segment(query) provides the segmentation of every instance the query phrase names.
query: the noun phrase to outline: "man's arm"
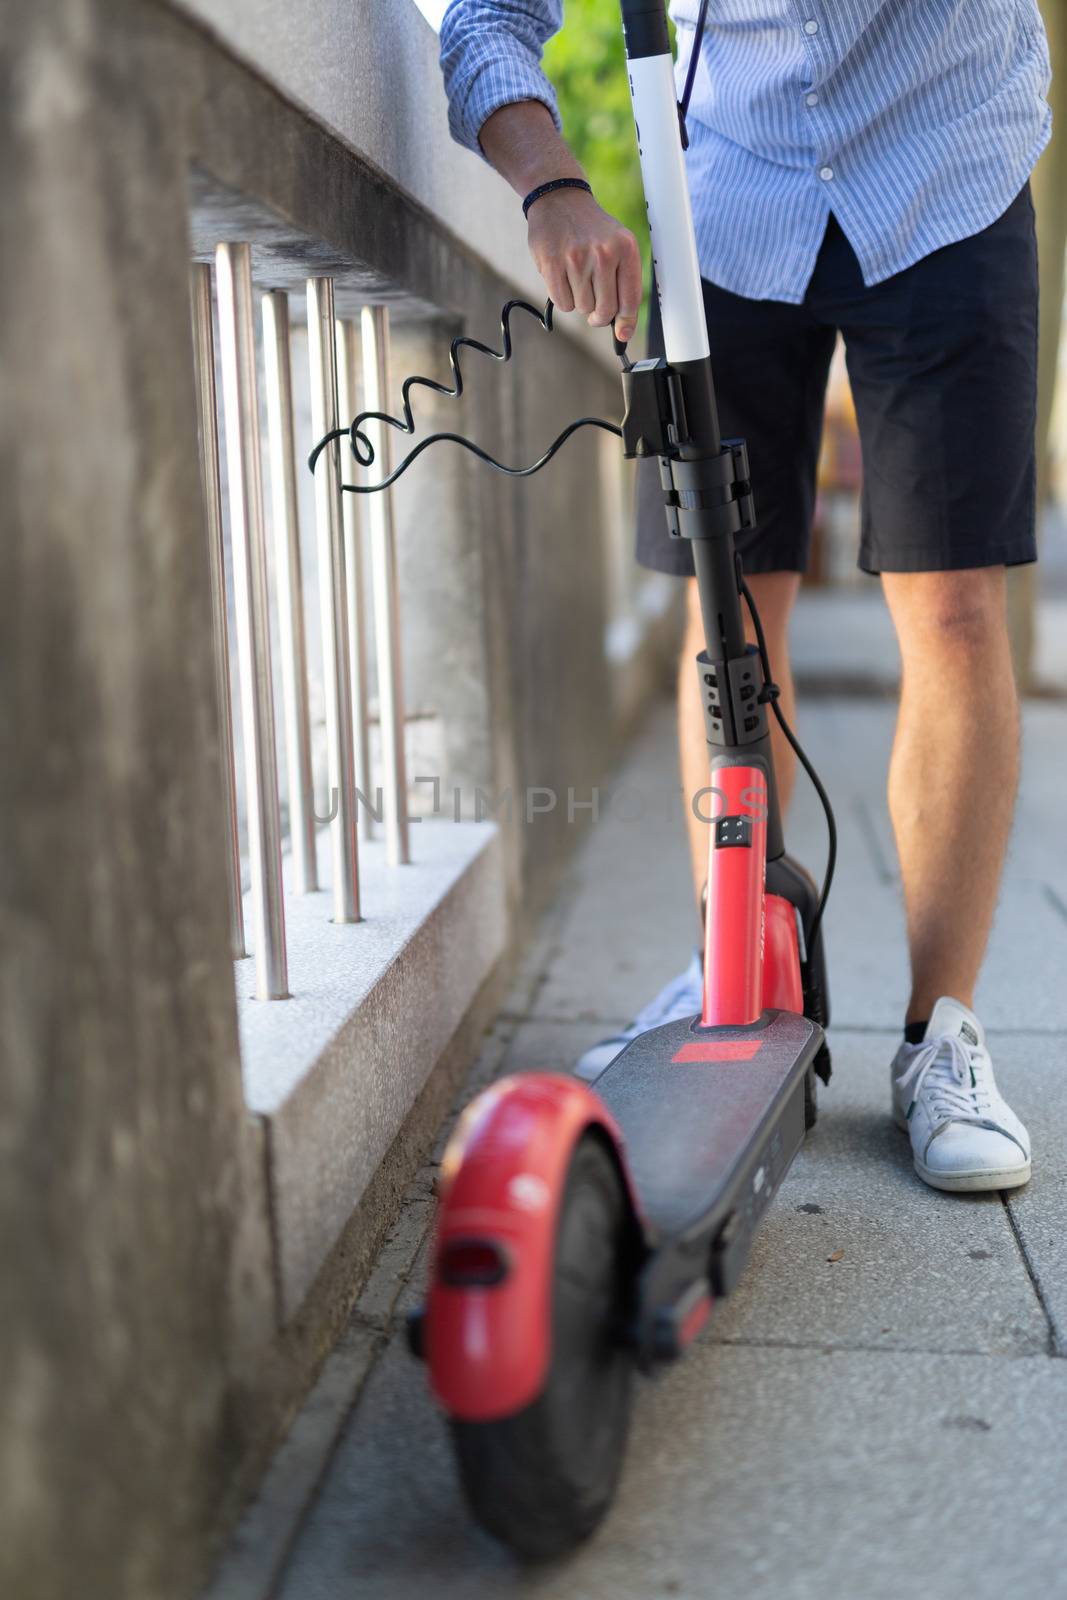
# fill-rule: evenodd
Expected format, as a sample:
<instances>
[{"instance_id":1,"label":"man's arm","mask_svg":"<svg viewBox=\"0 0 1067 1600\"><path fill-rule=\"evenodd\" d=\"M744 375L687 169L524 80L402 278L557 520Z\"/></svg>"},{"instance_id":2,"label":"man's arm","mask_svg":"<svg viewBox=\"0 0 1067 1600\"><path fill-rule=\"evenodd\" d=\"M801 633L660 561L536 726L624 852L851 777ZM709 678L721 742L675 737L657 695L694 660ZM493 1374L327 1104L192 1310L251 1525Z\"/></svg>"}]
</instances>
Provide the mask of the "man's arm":
<instances>
[{"instance_id":1,"label":"man's arm","mask_svg":"<svg viewBox=\"0 0 1067 1600\"><path fill-rule=\"evenodd\" d=\"M591 327L606 326L615 320L617 336L625 342L633 335L641 298L641 259L634 235L599 206L592 195L580 190L566 189L551 192L531 206L528 216L528 246L553 301L563 313L573 310L586 314ZM489 117L480 130L480 142L489 161L522 197L542 183L561 177L584 177L581 167L558 132L546 107L535 100L504 106Z\"/></svg>"},{"instance_id":2,"label":"man's arm","mask_svg":"<svg viewBox=\"0 0 1067 1600\"><path fill-rule=\"evenodd\" d=\"M544 42L562 21L562 0L452 0L441 28L442 55L453 135L463 144L480 150L522 198L540 184L562 177L583 177L582 169L560 135L554 94L539 65ZM615 323L618 336L627 341L633 334L641 297L641 257L633 235L583 191L564 189L546 195L529 208L527 244L551 297L560 310L584 312L593 327Z\"/></svg>"}]
</instances>

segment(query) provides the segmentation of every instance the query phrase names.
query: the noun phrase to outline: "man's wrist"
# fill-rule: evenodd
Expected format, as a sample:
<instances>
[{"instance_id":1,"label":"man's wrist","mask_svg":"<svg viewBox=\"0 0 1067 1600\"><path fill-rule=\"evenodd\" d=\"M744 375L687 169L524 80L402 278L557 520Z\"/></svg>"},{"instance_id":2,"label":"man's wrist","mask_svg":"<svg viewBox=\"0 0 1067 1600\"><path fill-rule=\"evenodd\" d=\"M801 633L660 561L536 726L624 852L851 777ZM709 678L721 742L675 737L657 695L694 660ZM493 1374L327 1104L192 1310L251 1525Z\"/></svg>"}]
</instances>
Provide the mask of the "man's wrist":
<instances>
[{"instance_id":1,"label":"man's wrist","mask_svg":"<svg viewBox=\"0 0 1067 1600\"><path fill-rule=\"evenodd\" d=\"M507 178L521 198L546 183L563 179L587 182L585 172L561 143L561 148L552 151L522 170L508 173Z\"/></svg>"},{"instance_id":2,"label":"man's wrist","mask_svg":"<svg viewBox=\"0 0 1067 1600\"><path fill-rule=\"evenodd\" d=\"M528 216L531 206L553 193L562 192L572 193L577 191L592 196L592 187L585 178L561 177L541 183L527 193L522 202L523 216Z\"/></svg>"}]
</instances>

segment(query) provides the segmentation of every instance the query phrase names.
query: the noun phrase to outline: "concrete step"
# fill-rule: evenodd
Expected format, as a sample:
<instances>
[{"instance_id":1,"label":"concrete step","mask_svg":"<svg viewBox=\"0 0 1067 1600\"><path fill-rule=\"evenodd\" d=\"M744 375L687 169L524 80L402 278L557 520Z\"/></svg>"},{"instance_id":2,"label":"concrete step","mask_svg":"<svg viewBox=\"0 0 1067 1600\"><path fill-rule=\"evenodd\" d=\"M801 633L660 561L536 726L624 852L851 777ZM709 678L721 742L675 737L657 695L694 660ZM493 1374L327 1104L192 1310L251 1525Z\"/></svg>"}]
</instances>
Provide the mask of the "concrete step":
<instances>
[{"instance_id":1,"label":"concrete step","mask_svg":"<svg viewBox=\"0 0 1067 1600\"><path fill-rule=\"evenodd\" d=\"M473 999L504 952L506 936L503 871L497 829L491 824L424 820L412 829L413 865L390 868L381 841L361 842L359 863L365 920L352 926L332 923L330 894L286 895L291 999L266 1003L254 999L251 958L235 965L245 1095L249 1108L265 1125L280 1320L292 1318ZM329 837L320 833L320 882L329 883Z\"/></svg>"}]
</instances>

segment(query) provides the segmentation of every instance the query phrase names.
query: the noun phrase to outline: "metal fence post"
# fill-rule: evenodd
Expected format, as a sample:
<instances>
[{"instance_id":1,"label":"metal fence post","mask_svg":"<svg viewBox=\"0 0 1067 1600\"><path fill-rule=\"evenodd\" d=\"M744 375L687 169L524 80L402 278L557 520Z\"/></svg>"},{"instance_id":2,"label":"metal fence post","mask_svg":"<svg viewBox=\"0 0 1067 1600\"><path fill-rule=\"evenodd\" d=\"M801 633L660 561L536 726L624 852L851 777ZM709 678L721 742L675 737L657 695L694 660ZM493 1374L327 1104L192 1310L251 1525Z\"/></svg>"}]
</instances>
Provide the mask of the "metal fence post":
<instances>
[{"instance_id":1,"label":"metal fence post","mask_svg":"<svg viewBox=\"0 0 1067 1600\"><path fill-rule=\"evenodd\" d=\"M272 514L274 540L288 780L289 829L292 859L292 887L296 893L312 892L318 885L312 785L311 743L295 454L288 295L273 290L263 295L262 308Z\"/></svg>"},{"instance_id":2,"label":"metal fence post","mask_svg":"<svg viewBox=\"0 0 1067 1600\"><path fill-rule=\"evenodd\" d=\"M228 880L231 952L235 960L246 956L238 827L225 573L212 298L211 267L204 263L193 263L190 274L199 437L209 553L213 642L224 806L228 836Z\"/></svg>"},{"instance_id":3,"label":"metal fence post","mask_svg":"<svg viewBox=\"0 0 1067 1600\"><path fill-rule=\"evenodd\" d=\"M281 865L280 829L270 649L268 584L263 509L250 247L246 244L221 244L216 249L216 268L234 576L252 898L255 929L256 993L260 999L282 998L288 991Z\"/></svg>"},{"instance_id":4,"label":"metal fence post","mask_svg":"<svg viewBox=\"0 0 1067 1600\"><path fill-rule=\"evenodd\" d=\"M384 773L384 803L387 859L390 864L405 864L410 860L405 749L404 704L400 652L399 596L391 491L367 496L372 562L379 707ZM386 307L364 307L362 314L364 402L366 409L388 412L389 323ZM388 476L392 459L390 430L377 423L367 425L376 447L375 473Z\"/></svg>"},{"instance_id":5,"label":"metal fence post","mask_svg":"<svg viewBox=\"0 0 1067 1600\"><path fill-rule=\"evenodd\" d=\"M321 453L315 470L315 486L330 794L334 921L352 922L360 918L352 737L352 715L343 516L338 444L333 442ZM338 425L334 290L332 278L312 278L307 283L308 330L313 432L318 439Z\"/></svg>"},{"instance_id":6,"label":"metal fence post","mask_svg":"<svg viewBox=\"0 0 1067 1600\"><path fill-rule=\"evenodd\" d=\"M360 829L365 839L373 837L373 797L370 792L371 775L369 749L365 590L360 497L350 493L343 496L349 635L353 716L354 768L356 789L368 798L362 807ZM358 377L359 341L355 322L345 319L337 321L338 404L342 426L351 421L357 410L359 388ZM351 449L341 441L342 481L354 484L356 465Z\"/></svg>"}]
</instances>

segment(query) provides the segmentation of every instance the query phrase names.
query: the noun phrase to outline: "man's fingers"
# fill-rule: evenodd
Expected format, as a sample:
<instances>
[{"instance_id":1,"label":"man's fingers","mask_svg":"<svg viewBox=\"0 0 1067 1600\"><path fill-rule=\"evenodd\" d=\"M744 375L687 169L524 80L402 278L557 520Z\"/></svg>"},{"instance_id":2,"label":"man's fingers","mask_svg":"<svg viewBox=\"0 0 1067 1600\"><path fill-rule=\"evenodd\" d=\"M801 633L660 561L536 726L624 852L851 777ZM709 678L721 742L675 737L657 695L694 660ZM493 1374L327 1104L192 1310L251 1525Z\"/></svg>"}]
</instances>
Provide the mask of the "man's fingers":
<instances>
[{"instance_id":1,"label":"man's fingers","mask_svg":"<svg viewBox=\"0 0 1067 1600\"><path fill-rule=\"evenodd\" d=\"M535 264L542 277L549 296L556 308L562 312L570 312L575 308L569 283L561 259L544 254L534 256Z\"/></svg>"},{"instance_id":2,"label":"man's fingers","mask_svg":"<svg viewBox=\"0 0 1067 1600\"><path fill-rule=\"evenodd\" d=\"M558 310L565 313L575 310L573 297L567 277L559 269L543 272L544 279L549 296Z\"/></svg>"},{"instance_id":3,"label":"man's fingers","mask_svg":"<svg viewBox=\"0 0 1067 1600\"><path fill-rule=\"evenodd\" d=\"M594 253L592 284L595 303L593 311L588 320L592 327L608 326L615 317L618 309L616 281L616 253L609 246L598 246Z\"/></svg>"},{"instance_id":4,"label":"man's fingers","mask_svg":"<svg viewBox=\"0 0 1067 1600\"><path fill-rule=\"evenodd\" d=\"M634 235L595 207L592 222L584 208L577 214L560 203L560 209L534 214L530 224L531 250L553 301L561 312L577 311L585 315L594 328L614 324L620 338L629 339L634 332L641 300L641 259Z\"/></svg>"},{"instance_id":5,"label":"man's fingers","mask_svg":"<svg viewBox=\"0 0 1067 1600\"><path fill-rule=\"evenodd\" d=\"M585 253L573 252L566 256L566 273L572 296L574 309L587 315L594 310L595 300L591 277L590 263Z\"/></svg>"},{"instance_id":6,"label":"man's fingers","mask_svg":"<svg viewBox=\"0 0 1067 1600\"><path fill-rule=\"evenodd\" d=\"M640 253L633 235L627 235L617 269L617 287L618 309L615 321L616 336L625 343L633 336L641 301L642 283L642 271Z\"/></svg>"}]
</instances>

